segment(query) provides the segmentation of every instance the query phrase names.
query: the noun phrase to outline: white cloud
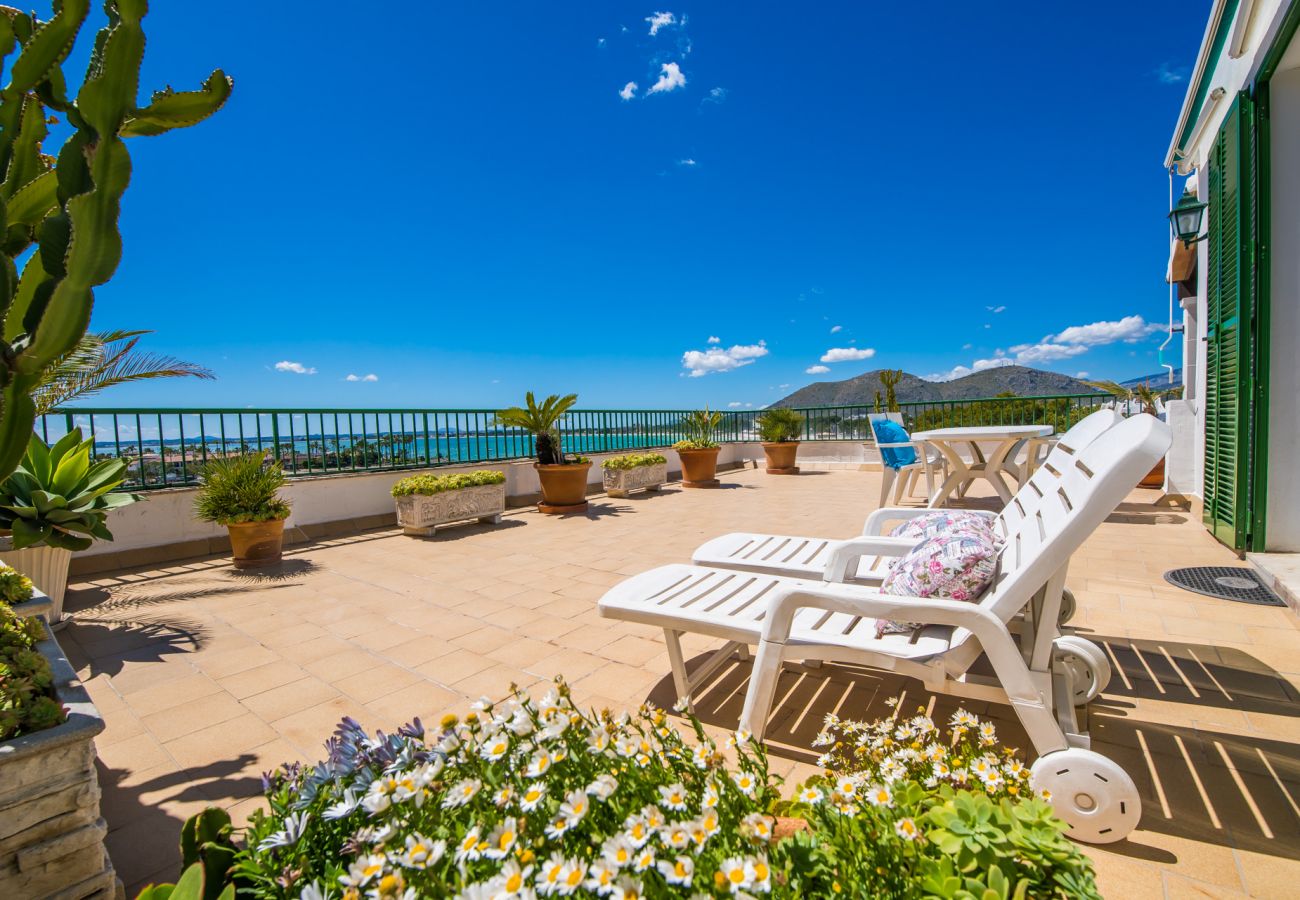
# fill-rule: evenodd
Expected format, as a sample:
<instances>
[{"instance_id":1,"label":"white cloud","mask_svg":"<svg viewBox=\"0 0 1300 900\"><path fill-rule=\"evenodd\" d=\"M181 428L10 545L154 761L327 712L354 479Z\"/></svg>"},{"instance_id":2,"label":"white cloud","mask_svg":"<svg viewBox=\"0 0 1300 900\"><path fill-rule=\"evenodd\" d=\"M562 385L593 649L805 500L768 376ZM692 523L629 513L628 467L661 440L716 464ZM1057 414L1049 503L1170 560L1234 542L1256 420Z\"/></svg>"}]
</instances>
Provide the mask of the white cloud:
<instances>
[{"instance_id":1,"label":"white cloud","mask_svg":"<svg viewBox=\"0 0 1300 900\"><path fill-rule=\"evenodd\" d=\"M656 12L651 16L644 19L650 24L649 34L653 36L657 35L661 28L676 24L677 20L672 12Z\"/></svg>"},{"instance_id":2,"label":"white cloud","mask_svg":"<svg viewBox=\"0 0 1300 900\"><path fill-rule=\"evenodd\" d=\"M754 345L735 345L727 349L715 346L705 350L688 350L683 354L682 365L689 373L690 377L701 377L709 374L730 371L743 366L749 365L769 353L763 340Z\"/></svg>"},{"instance_id":3,"label":"white cloud","mask_svg":"<svg viewBox=\"0 0 1300 900\"><path fill-rule=\"evenodd\" d=\"M728 403L729 408L739 408L745 405L741 402L736 401Z\"/></svg>"},{"instance_id":4,"label":"white cloud","mask_svg":"<svg viewBox=\"0 0 1300 900\"><path fill-rule=\"evenodd\" d=\"M1073 376L1078 379L1084 379L1088 378L1090 373L1087 371L1080 371Z\"/></svg>"},{"instance_id":5,"label":"white cloud","mask_svg":"<svg viewBox=\"0 0 1300 900\"><path fill-rule=\"evenodd\" d=\"M1049 338L1053 342L1093 346L1113 343L1119 341L1134 343L1150 334L1163 330L1164 326L1153 323L1148 323L1139 315L1129 315L1117 321L1101 321L1085 325L1069 327L1058 334Z\"/></svg>"},{"instance_id":6,"label":"white cloud","mask_svg":"<svg viewBox=\"0 0 1300 900\"><path fill-rule=\"evenodd\" d=\"M824 374L831 371L826 365L814 365L809 367L805 371L806 374Z\"/></svg>"},{"instance_id":7,"label":"white cloud","mask_svg":"<svg viewBox=\"0 0 1300 900\"><path fill-rule=\"evenodd\" d=\"M597 46L602 48L605 47L607 43L606 38L602 37L597 39Z\"/></svg>"},{"instance_id":8,"label":"white cloud","mask_svg":"<svg viewBox=\"0 0 1300 900\"><path fill-rule=\"evenodd\" d=\"M347 382L376 382L380 379L376 374L372 373L361 376L354 374L348 374L345 379Z\"/></svg>"},{"instance_id":9,"label":"white cloud","mask_svg":"<svg viewBox=\"0 0 1300 900\"><path fill-rule=\"evenodd\" d=\"M729 92L726 88L720 87L715 87L710 90L701 101L701 104L708 103L720 104L724 103Z\"/></svg>"},{"instance_id":10,"label":"white cloud","mask_svg":"<svg viewBox=\"0 0 1300 900\"><path fill-rule=\"evenodd\" d=\"M847 361L858 361L871 358L875 354L875 350L870 348L830 348L819 358L822 363L831 363Z\"/></svg>"},{"instance_id":11,"label":"white cloud","mask_svg":"<svg viewBox=\"0 0 1300 900\"><path fill-rule=\"evenodd\" d=\"M314 375L318 371L313 367L308 367L296 361L291 361L286 360L275 363L274 367L276 371L307 375Z\"/></svg>"},{"instance_id":12,"label":"white cloud","mask_svg":"<svg viewBox=\"0 0 1300 900\"><path fill-rule=\"evenodd\" d=\"M657 81L648 89L647 94L651 94L663 92L670 92L685 85L687 80L676 61L661 64L661 73Z\"/></svg>"},{"instance_id":13,"label":"white cloud","mask_svg":"<svg viewBox=\"0 0 1300 900\"><path fill-rule=\"evenodd\" d=\"M837 333L841 331L843 327L842 325L834 325L830 330L831 334Z\"/></svg>"},{"instance_id":14,"label":"white cloud","mask_svg":"<svg viewBox=\"0 0 1300 900\"><path fill-rule=\"evenodd\" d=\"M1024 365L1031 365L1067 359L1087 352L1088 347L1080 344L1065 344L1045 342L1034 344L1024 344L1011 347L1010 352L1014 354L1016 363Z\"/></svg>"},{"instance_id":15,"label":"white cloud","mask_svg":"<svg viewBox=\"0 0 1300 900\"><path fill-rule=\"evenodd\" d=\"M692 158L685 158L678 160L678 165L685 167L693 167L697 165L697 161Z\"/></svg>"},{"instance_id":16,"label":"white cloud","mask_svg":"<svg viewBox=\"0 0 1300 900\"><path fill-rule=\"evenodd\" d=\"M1003 305L999 305L997 306L987 306L986 309L991 312L995 314L999 314L1005 311L1006 307Z\"/></svg>"},{"instance_id":17,"label":"white cloud","mask_svg":"<svg viewBox=\"0 0 1300 900\"><path fill-rule=\"evenodd\" d=\"M1186 78L1186 70L1181 68L1173 68L1167 63L1162 63L1156 71L1156 78L1161 84L1171 85L1182 83Z\"/></svg>"},{"instance_id":18,"label":"white cloud","mask_svg":"<svg viewBox=\"0 0 1300 900\"><path fill-rule=\"evenodd\" d=\"M962 346L963 351L964 350L969 350L973 348L973 344L969 343L967 343Z\"/></svg>"},{"instance_id":19,"label":"white cloud","mask_svg":"<svg viewBox=\"0 0 1300 900\"><path fill-rule=\"evenodd\" d=\"M721 338L716 336L711 336L707 338L707 343L712 344L721 344Z\"/></svg>"},{"instance_id":20,"label":"white cloud","mask_svg":"<svg viewBox=\"0 0 1300 900\"><path fill-rule=\"evenodd\" d=\"M785 389L787 388L791 385L787 383L779 385L780 390L781 389Z\"/></svg>"},{"instance_id":21,"label":"white cloud","mask_svg":"<svg viewBox=\"0 0 1300 900\"><path fill-rule=\"evenodd\" d=\"M635 81L629 81L618 93L621 98L626 101L631 100L635 95L638 86Z\"/></svg>"}]
</instances>

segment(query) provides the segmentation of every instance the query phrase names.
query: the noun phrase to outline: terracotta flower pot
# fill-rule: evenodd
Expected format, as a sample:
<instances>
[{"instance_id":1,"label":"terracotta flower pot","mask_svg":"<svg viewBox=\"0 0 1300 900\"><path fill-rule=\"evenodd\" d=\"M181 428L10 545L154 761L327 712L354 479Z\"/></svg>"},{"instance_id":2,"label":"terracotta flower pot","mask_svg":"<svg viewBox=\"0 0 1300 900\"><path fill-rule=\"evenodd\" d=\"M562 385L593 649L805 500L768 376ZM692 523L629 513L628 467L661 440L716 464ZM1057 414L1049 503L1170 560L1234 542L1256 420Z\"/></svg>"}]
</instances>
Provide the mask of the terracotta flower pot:
<instances>
[{"instance_id":1,"label":"terracotta flower pot","mask_svg":"<svg viewBox=\"0 0 1300 900\"><path fill-rule=\"evenodd\" d=\"M721 448L692 450L677 450L681 460L683 476L682 486L689 488L715 488L720 483L716 477L717 459Z\"/></svg>"},{"instance_id":2,"label":"terracotta flower pot","mask_svg":"<svg viewBox=\"0 0 1300 900\"><path fill-rule=\"evenodd\" d=\"M284 519L268 521L230 524L227 526L232 548L234 567L244 569L275 564L281 560L283 540Z\"/></svg>"},{"instance_id":3,"label":"terracotta flower pot","mask_svg":"<svg viewBox=\"0 0 1300 900\"><path fill-rule=\"evenodd\" d=\"M538 505L541 512L549 514L558 514L583 511L587 509L586 492L591 462L562 465L553 465L533 464L540 478L543 499Z\"/></svg>"},{"instance_id":4,"label":"terracotta flower pot","mask_svg":"<svg viewBox=\"0 0 1300 900\"><path fill-rule=\"evenodd\" d=\"M1165 460L1161 459L1156 465L1139 483L1139 487L1150 488L1162 488L1164 483L1165 467Z\"/></svg>"},{"instance_id":5,"label":"terracotta flower pot","mask_svg":"<svg viewBox=\"0 0 1300 900\"><path fill-rule=\"evenodd\" d=\"M789 475L798 474L799 469L795 464L799 445L799 441L788 441L784 442L763 442L762 446L766 457L767 474Z\"/></svg>"}]
</instances>

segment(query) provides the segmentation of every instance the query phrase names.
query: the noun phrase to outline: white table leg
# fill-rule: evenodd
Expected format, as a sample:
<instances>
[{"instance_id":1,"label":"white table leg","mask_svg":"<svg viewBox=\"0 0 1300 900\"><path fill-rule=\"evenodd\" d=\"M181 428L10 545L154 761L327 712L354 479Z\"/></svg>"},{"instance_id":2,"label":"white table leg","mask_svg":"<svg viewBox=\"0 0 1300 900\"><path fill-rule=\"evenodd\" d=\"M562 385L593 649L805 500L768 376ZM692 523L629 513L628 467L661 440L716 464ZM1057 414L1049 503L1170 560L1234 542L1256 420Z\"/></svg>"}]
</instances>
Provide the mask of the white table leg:
<instances>
[{"instance_id":1,"label":"white table leg","mask_svg":"<svg viewBox=\"0 0 1300 900\"><path fill-rule=\"evenodd\" d=\"M931 441L949 463L951 471L940 487L930 498L927 505L932 508L940 507L951 493L961 485L973 478L973 474L960 455L947 441Z\"/></svg>"}]
</instances>

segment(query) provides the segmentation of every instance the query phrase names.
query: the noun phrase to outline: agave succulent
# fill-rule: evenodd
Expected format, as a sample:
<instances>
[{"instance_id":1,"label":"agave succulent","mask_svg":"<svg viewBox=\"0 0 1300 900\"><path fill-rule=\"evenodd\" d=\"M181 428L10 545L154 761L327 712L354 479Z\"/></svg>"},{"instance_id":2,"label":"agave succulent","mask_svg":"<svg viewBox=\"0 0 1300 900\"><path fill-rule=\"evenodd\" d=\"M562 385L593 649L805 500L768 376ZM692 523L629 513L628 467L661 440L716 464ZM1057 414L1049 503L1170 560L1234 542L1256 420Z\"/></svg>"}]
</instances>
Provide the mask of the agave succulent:
<instances>
[{"instance_id":1,"label":"agave succulent","mask_svg":"<svg viewBox=\"0 0 1300 900\"><path fill-rule=\"evenodd\" d=\"M75 428L49 448L34 434L19 467L0 486L0 531L12 534L13 550L42 545L74 550L89 548L95 539L112 540L112 535L105 523L109 511L143 499L139 495L113 492L124 480L127 467L126 460L115 459L92 462L93 439L83 440L80 428Z\"/></svg>"}]
</instances>

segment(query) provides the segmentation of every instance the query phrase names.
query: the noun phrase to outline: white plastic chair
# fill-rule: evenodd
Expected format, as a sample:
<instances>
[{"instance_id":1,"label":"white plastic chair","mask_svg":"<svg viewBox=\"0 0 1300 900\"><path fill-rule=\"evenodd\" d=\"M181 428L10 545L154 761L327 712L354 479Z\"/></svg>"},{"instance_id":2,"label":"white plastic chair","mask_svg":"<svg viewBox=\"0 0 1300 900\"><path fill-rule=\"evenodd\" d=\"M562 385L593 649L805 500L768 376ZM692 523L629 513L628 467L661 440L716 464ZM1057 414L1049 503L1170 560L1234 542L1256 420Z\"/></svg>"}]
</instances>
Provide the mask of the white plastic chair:
<instances>
[{"instance_id":1,"label":"white plastic chair","mask_svg":"<svg viewBox=\"0 0 1300 900\"><path fill-rule=\"evenodd\" d=\"M917 460L908 465L895 468L885 463L885 454L881 453L882 484L879 505L884 506L888 500L890 489L896 485L893 502L898 505L904 496L912 496L922 474L925 479L927 497L934 493L934 470L939 469L941 479L947 477L947 463L939 452L922 441L883 443L877 441L874 445L878 450L911 448L916 452ZM903 427L904 423L901 411L900 412L871 413L867 416L874 439L876 422L889 420Z\"/></svg>"},{"instance_id":2,"label":"white plastic chair","mask_svg":"<svg viewBox=\"0 0 1300 900\"><path fill-rule=\"evenodd\" d=\"M629 578L606 593L597 606L602 616L663 627L678 698L688 706L693 691L737 650L759 645L740 724L762 738L782 665L787 660L837 661L889 671L920 679L929 691L1012 705L1038 756L1031 769L1034 788L1049 791L1056 810L1077 840L1100 843L1123 839L1137 826L1142 810L1134 781L1114 762L1090 750L1088 734L1080 728L1076 710L1103 690L1111 672L1104 651L1082 637L1057 635L1057 620L1066 564L1073 554L1167 450L1171 442L1168 426L1141 414L1116 425L1070 460L1053 481L1053 490L1017 495L1001 515L1007 528L995 583L977 603L883 595L875 588L849 583L830 583L688 565L669 565ZM711 635L728 642L693 672L687 671L679 637L686 632ZM857 545L839 548L827 562L827 572L845 568L852 557L874 550L865 538ZM925 623L918 635L876 634L875 619ZM994 670L991 679L970 671L981 655ZM1023 618L1017 637L1008 625L1015 617Z\"/></svg>"}]
</instances>

